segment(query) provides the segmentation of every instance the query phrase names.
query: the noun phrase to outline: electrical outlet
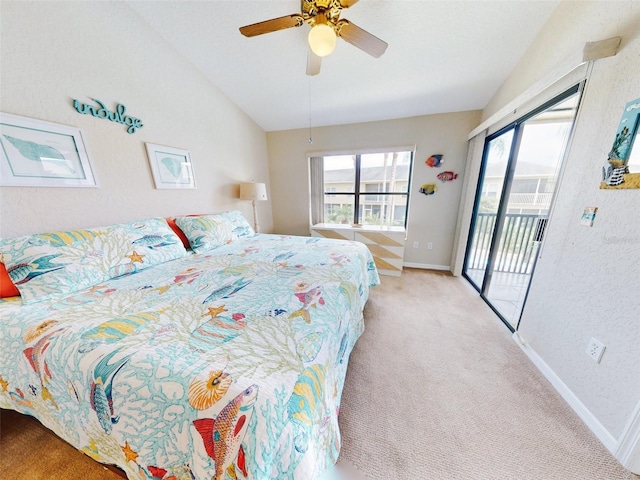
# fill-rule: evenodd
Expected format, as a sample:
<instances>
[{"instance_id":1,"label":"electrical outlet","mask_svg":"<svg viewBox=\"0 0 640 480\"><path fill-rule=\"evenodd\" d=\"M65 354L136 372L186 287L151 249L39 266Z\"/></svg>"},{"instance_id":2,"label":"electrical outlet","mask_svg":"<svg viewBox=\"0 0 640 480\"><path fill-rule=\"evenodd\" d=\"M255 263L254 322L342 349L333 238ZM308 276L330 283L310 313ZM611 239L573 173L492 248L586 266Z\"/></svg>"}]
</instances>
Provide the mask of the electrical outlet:
<instances>
[{"instance_id":1,"label":"electrical outlet","mask_svg":"<svg viewBox=\"0 0 640 480\"><path fill-rule=\"evenodd\" d=\"M600 363L603 354L606 347L599 341L591 337L588 347L586 351L587 355L593 359L596 363Z\"/></svg>"},{"instance_id":2,"label":"electrical outlet","mask_svg":"<svg viewBox=\"0 0 640 480\"><path fill-rule=\"evenodd\" d=\"M414 241L413 246L413 248L419 248L419 243L418 241Z\"/></svg>"},{"instance_id":3,"label":"electrical outlet","mask_svg":"<svg viewBox=\"0 0 640 480\"><path fill-rule=\"evenodd\" d=\"M427 248L430 250L433 248L433 244L432 242L428 242Z\"/></svg>"}]
</instances>

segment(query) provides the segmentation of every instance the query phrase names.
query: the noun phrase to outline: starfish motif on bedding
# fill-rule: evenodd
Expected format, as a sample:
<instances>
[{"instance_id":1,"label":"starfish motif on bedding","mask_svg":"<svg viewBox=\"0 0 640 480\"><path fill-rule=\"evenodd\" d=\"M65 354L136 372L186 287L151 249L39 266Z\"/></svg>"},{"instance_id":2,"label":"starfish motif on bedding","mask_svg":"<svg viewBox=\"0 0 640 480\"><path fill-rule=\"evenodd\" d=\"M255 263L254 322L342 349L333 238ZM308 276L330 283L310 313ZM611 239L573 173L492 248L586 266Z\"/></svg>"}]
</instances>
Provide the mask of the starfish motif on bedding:
<instances>
[{"instance_id":1,"label":"starfish motif on bedding","mask_svg":"<svg viewBox=\"0 0 640 480\"><path fill-rule=\"evenodd\" d=\"M132 254L130 255L126 255L131 261L131 263L140 262L138 263L143 263L143 258L146 256L144 255L139 254L134 250Z\"/></svg>"},{"instance_id":2,"label":"starfish motif on bedding","mask_svg":"<svg viewBox=\"0 0 640 480\"><path fill-rule=\"evenodd\" d=\"M228 310L224 308L224 305L222 305L218 307L210 307L208 308L208 312L203 315L203 317L209 315L210 315L212 319L217 317L220 313L227 312Z\"/></svg>"},{"instance_id":3,"label":"starfish motif on bedding","mask_svg":"<svg viewBox=\"0 0 640 480\"><path fill-rule=\"evenodd\" d=\"M138 453L136 452L129 446L128 441L125 441L125 445L120 447L121 449L124 453L127 461L133 461L135 462L138 456Z\"/></svg>"}]
</instances>

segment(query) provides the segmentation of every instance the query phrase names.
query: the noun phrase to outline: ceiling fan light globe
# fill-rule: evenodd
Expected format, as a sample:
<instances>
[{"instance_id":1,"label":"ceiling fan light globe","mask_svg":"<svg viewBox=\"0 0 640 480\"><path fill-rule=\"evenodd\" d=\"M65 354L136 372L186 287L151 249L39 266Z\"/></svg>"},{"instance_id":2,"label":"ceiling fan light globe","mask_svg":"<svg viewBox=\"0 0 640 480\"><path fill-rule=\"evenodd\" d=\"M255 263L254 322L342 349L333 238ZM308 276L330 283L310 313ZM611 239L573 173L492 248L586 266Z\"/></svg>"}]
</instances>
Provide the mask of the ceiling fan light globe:
<instances>
[{"instance_id":1,"label":"ceiling fan light globe","mask_svg":"<svg viewBox=\"0 0 640 480\"><path fill-rule=\"evenodd\" d=\"M334 29L330 26L326 24L317 24L310 30L308 38L309 45L314 54L320 57L326 56L332 53L335 48L337 38Z\"/></svg>"}]
</instances>

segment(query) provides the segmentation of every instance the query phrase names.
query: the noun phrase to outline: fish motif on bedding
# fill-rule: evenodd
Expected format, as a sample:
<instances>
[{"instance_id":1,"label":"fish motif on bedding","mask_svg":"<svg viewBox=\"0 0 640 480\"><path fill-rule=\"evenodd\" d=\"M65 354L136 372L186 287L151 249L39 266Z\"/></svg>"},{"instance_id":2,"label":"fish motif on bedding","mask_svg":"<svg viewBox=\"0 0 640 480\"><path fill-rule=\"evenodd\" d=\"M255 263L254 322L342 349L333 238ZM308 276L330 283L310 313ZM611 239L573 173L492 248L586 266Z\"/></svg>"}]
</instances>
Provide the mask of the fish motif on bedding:
<instances>
[{"instance_id":1,"label":"fish motif on bedding","mask_svg":"<svg viewBox=\"0 0 640 480\"><path fill-rule=\"evenodd\" d=\"M193 421L193 425L202 438L205 450L215 464L214 480L223 480L223 476L227 470L232 478L237 478L233 464L238 456L242 460L238 466L246 478L247 474L245 463L245 454L241 444L249 424L258 395L259 387L254 384L246 389L227 404L220 412L215 419L211 418L201 418Z\"/></svg>"},{"instance_id":2,"label":"fish motif on bedding","mask_svg":"<svg viewBox=\"0 0 640 480\"><path fill-rule=\"evenodd\" d=\"M339 348L338 352L337 357L339 363L343 363L348 343L348 334L345 332L342 337Z\"/></svg>"},{"instance_id":3,"label":"fish motif on bedding","mask_svg":"<svg viewBox=\"0 0 640 480\"><path fill-rule=\"evenodd\" d=\"M325 369L323 365L317 364L306 368L299 377L293 389L293 391L288 403L288 409L290 420L297 425L297 434L294 441L295 448L300 452L306 452L308 440L314 425L319 421L322 414L322 404L323 390L325 379Z\"/></svg>"},{"instance_id":4,"label":"fish motif on bedding","mask_svg":"<svg viewBox=\"0 0 640 480\"><path fill-rule=\"evenodd\" d=\"M231 283L218 288L209 294L202 303L207 303L214 300L222 299L226 299L235 294L244 288L253 281L242 278Z\"/></svg>"},{"instance_id":5,"label":"fish motif on bedding","mask_svg":"<svg viewBox=\"0 0 640 480\"><path fill-rule=\"evenodd\" d=\"M312 362L318 354L322 346L324 338L321 332L313 332L303 337L298 343L296 347L296 351L303 362Z\"/></svg>"},{"instance_id":6,"label":"fish motif on bedding","mask_svg":"<svg viewBox=\"0 0 640 480\"><path fill-rule=\"evenodd\" d=\"M18 264L7 269L7 272L11 280L15 285L19 285L25 283L38 276L57 270L64 268L64 265L57 265L50 262L61 255L57 254L51 254L32 259L30 261Z\"/></svg>"},{"instance_id":7,"label":"fish motif on bedding","mask_svg":"<svg viewBox=\"0 0 640 480\"><path fill-rule=\"evenodd\" d=\"M202 272L197 270L193 268L189 268L175 276L173 282L179 285L185 283L190 284L194 282L195 280Z\"/></svg>"},{"instance_id":8,"label":"fish motif on bedding","mask_svg":"<svg viewBox=\"0 0 640 480\"><path fill-rule=\"evenodd\" d=\"M59 328L44 335L34 345L23 350L23 354L27 359L31 367L38 377L40 382L40 389L43 400L49 401L57 410L59 408L45 384L49 382L53 377L46 359L45 354L50 345L52 340L60 334L65 329Z\"/></svg>"},{"instance_id":9,"label":"fish motif on bedding","mask_svg":"<svg viewBox=\"0 0 640 480\"><path fill-rule=\"evenodd\" d=\"M339 403L351 349L364 328L363 309L371 287L380 282L371 254L363 244L325 239L260 234L241 237L204 254L191 254L54 298L24 305L20 301L0 302L3 330L0 340L0 406L35 416L73 446L101 462L119 466L130 480L269 480L274 479L315 480L336 461L340 446L338 423ZM152 255L162 240L149 238L133 246L131 242L152 234L140 227L124 241L138 255Z\"/></svg>"},{"instance_id":10,"label":"fish motif on bedding","mask_svg":"<svg viewBox=\"0 0 640 480\"><path fill-rule=\"evenodd\" d=\"M111 319L98 325L82 334L81 338L82 342L79 347L78 351L82 353L92 352L98 345L115 343L140 330L148 324L158 318L165 310L154 312L142 312Z\"/></svg>"},{"instance_id":11,"label":"fish motif on bedding","mask_svg":"<svg viewBox=\"0 0 640 480\"><path fill-rule=\"evenodd\" d=\"M145 247L150 249L159 248L170 245L176 244L180 240L174 235L156 235L148 234L133 241L132 244L138 246Z\"/></svg>"},{"instance_id":12,"label":"fish motif on bedding","mask_svg":"<svg viewBox=\"0 0 640 480\"><path fill-rule=\"evenodd\" d=\"M112 430L112 425L118 423L119 417L114 414L113 399L113 382L117 373L124 367L131 357L129 355L110 364L111 359L120 352L116 350L106 355L99 361L94 370L94 378L91 384L90 397L91 408L95 411L99 422L105 433L110 434Z\"/></svg>"},{"instance_id":13,"label":"fish motif on bedding","mask_svg":"<svg viewBox=\"0 0 640 480\"><path fill-rule=\"evenodd\" d=\"M106 234L103 232L93 230L77 230L73 231L64 231L41 234L36 235L46 241L51 245L55 247L61 247L75 243L89 240L98 236Z\"/></svg>"},{"instance_id":14,"label":"fish motif on bedding","mask_svg":"<svg viewBox=\"0 0 640 480\"><path fill-rule=\"evenodd\" d=\"M117 291L116 289L107 287L103 285L97 285L86 290L59 300L51 307L54 309L63 309L72 306L78 306L87 303L99 300Z\"/></svg>"},{"instance_id":15,"label":"fish motif on bedding","mask_svg":"<svg viewBox=\"0 0 640 480\"><path fill-rule=\"evenodd\" d=\"M31 326L26 329L23 339L26 344L30 343L39 337L45 332L59 323L56 319L49 319L37 324Z\"/></svg>"},{"instance_id":16,"label":"fish motif on bedding","mask_svg":"<svg viewBox=\"0 0 640 480\"><path fill-rule=\"evenodd\" d=\"M247 324L246 316L241 313L235 313L229 316L220 314L227 311L223 306L216 308L210 308L206 315L212 315L211 319L200 326L192 332L190 342L192 348L205 352L220 344L228 342L240 335Z\"/></svg>"},{"instance_id":17,"label":"fish motif on bedding","mask_svg":"<svg viewBox=\"0 0 640 480\"><path fill-rule=\"evenodd\" d=\"M306 323L311 323L309 308L317 308L317 305L324 305L325 301L322 297L322 291L319 287L315 287L305 292L298 292L294 294L299 301L303 303L302 307L294 312L288 318L293 319L300 317L304 319Z\"/></svg>"}]
</instances>

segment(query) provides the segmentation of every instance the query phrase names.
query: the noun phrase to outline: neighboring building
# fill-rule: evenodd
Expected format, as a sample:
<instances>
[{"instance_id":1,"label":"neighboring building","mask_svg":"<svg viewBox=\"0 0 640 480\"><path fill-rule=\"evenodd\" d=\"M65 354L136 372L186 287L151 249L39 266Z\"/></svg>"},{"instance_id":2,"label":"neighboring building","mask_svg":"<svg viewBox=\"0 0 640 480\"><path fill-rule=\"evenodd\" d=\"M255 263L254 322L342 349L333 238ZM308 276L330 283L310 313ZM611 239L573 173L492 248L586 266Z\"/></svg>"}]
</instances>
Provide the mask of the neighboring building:
<instances>
[{"instance_id":1,"label":"neighboring building","mask_svg":"<svg viewBox=\"0 0 640 480\"><path fill-rule=\"evenodd\" d=\"M379 195L375 193L392 191L408 193L409 165L397 165L396 170L396 179L393 186L384 176L385 167L362 167L360 182L364 192L372 192L360 197L360 207L365 224L404 225L407 201L407 195ZM354 195L340 195L341 192L354 193L354 169L341 169L339 170L326 170L324 174L325 196L325 223L351 223L350 219L344 221L336 215L340 212L352 211L354 202Z\"/></svg>"},{"instance_id":2,"label":"neighboring building","mask_svg":"<svg viewBox=\"0 0 640 480\"><path fill-rule=\"evenodd\" d=\"M507 214L530 214L542 216L547 216L555 187L556 177L556 172L554 167L525 162L518 163L511 187L509 201L507 207ZM482 189L482 196L486 212L488 213L497 211L498 202L503 187L505 163L488 165ZM495 198L495 202L490 201Z\"/></svg>"}]
</instances>

